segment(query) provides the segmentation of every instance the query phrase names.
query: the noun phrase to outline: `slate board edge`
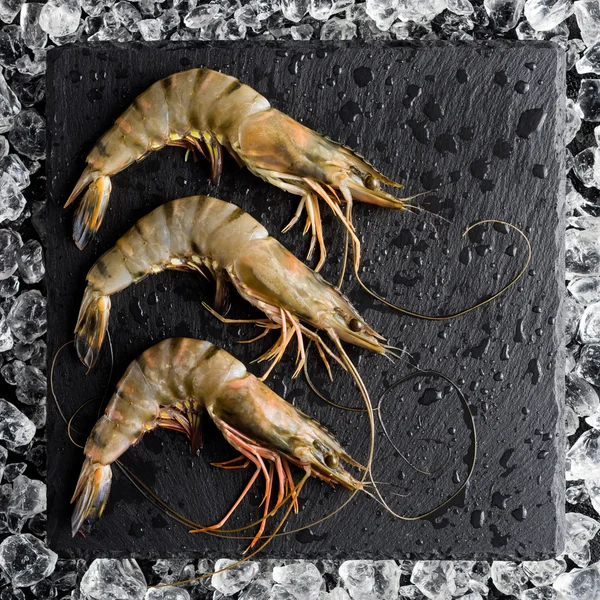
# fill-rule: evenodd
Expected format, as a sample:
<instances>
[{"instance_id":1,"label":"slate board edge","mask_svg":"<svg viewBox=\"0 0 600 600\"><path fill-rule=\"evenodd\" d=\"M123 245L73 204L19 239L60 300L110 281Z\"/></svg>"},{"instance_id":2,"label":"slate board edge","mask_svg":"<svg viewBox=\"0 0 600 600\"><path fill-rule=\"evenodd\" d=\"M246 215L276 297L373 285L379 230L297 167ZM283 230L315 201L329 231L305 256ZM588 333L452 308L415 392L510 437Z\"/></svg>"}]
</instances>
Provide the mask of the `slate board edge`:
<instances>
[{"instance_id":1,"label":"slate board edge","mask_svg":"<svg viewBox=\"0 0 600 600\"><path fill-rule=\"evenodd\" d=\"M555 49L560 62L556 80L556 84L561 94L564 95L565 81L564 56L554 44L547 42L526 42L505 40L481 43L447 42L426 43L418 42L372 43L356 42L342 43L320 42L311 42L310 49L333 47L351 47L355 46L366 47L410 47L414 48L427 47L462 46L496 49L532 46ZM53 88L54 80L51 75L55 60L62 52L77 51L87 47L98 49L105 47L121 48L130 46L142 48L146 46L168 49L190 49L205 46L214 47L235 45L244 48L255 44L245 41L237 43L219 42L191 42L177 43L171 42L123 44L108 42L89 44L76 44L52 49L48 55L48 87ZM560 552L564 543L564 478L564 428L562 424L563 435L556 437L559 459L556 464L555 491L559 508L563 512L557 515L556 544L556 551L531 558L540 559L553 557ZM564 176L557 197L558 220L562 224L557 231L556 242L561 266L564 255L564 214L562 209L564 202ZM563 322L561 316L556 321L554 334L559 352L557 364L562 364L564 357L562 333ZM557 401L562 414L564 394L564 378L561 370L556 368L556 379ZM301 43L261 42L261 44L286 50L307 50L307 46ZM556 275L560 286L564 286L564 267L557 267ZM121 556L146 557L155 558L154 554L128 553L123 552ZM49 89L47 110L47 114L53 114L52 100L54 96ZM490 558L487 554L462 555L462 558ZM396 558L417 558L415 553L397 554ZM556 151L562 150L562 140L557 130ZM297 558L315 558L311 553L297 552ZM444 558L434 552L418 558ZM194 556L212 556L211 552L199 553L194 549ZM47 144L50 153L52 140L48 137ZM382 558L380 554L373 553L372 558ZM345 553L340 553L339 558L343 558ZM560 110L564 115L564 106ZM348 554L347 558L356 558ZM460 554L452 558L461 558ZM73 555L80 556L80 552ZM561 299L561 312L563 303Z\"/></svg>"}]
</instances>

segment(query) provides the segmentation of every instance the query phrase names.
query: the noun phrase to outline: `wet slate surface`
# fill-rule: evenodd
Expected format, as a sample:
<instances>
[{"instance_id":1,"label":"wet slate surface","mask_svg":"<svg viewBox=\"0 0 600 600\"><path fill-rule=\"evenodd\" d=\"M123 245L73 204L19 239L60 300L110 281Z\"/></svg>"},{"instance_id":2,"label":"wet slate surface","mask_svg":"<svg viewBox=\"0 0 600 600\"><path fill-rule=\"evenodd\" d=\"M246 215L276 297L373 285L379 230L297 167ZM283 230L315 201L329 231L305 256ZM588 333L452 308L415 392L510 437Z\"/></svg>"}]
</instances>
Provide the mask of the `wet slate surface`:
<instances>
[{"instance_id":1,"label":"wet slate surface","mask_svg":"<svg viewBox=\"0 0 600 600\"><path fill-rule=\"evenodd\" d=\"M496 43L487 45L383 46L277 45L244 43L165 46L73 46L50 51L48 67L48 228L49 356L71 337L88 268L138 218L165 201L201 192L232 201L251 213L298 256L304 257L308 245L298 228L287 234L278 233L294 212L298 200L257 179L227 158L220 187L211 187L206 163L184 162L184 151L170 147L114 177L111 205L97 240L80 253L70 239L71 211L60 208L81 171L87 151L135 96L157 79L186 68L206 66L237 76L263 93L273 105L316 130L353 147L391 177L404 182L406 196L433 189L417 202L430 212L396 213L370 206L356 206L355 219L364 242L364 277L376 290L411 310L431 314L451 313L489 295L517 273L525 256L523 241L509 231L483 225L462 238L464 229L480 219L505 219L526 230L533 247L532 265L516 287L492 303L456 320L435 322L406 317L380 305L347 280L345 290L369 322L395 345L408 349L422 369L436 369L458 382L475 416L478 438L477 465L464 493L424 520L398 521L361 493L342 512L322 524L274 540L262 555L296 557L544 558L561 550L563 526L562 349L561 327L563 154L561 148L564 72L561 55L551 44ZM235 341L256 334L252 326L221 326L199 304L212 298L211 285L189 274L172 272L154 276L114 297L110 328L114 353L114 370L106 349L96 370L87 375L69 346L58 357L54 377L58 401L67 416L92 399L73 421L75 429L88 433L125 366L140 352L165 337L180 335L209 339L249 363L268 342L243 346ZM474 444L460 399L441 380L422 377L387 393L381 413L403 460L378 430L374 474L391 506L399 513L413 515L441 504L467 476ZM244 541L194 535L156 509L115 468L112 493L104 516L92 536L70 539L70 500L83 455L67 438L67 428L50 401L48 453L48 541L61 555L102 556L240 555ZM250 472L217 470L209 462L235 456L210 423L206 423L203 453L192 458L182 435L164 431L152 433L124 456L124 463L172 507L202 524L218 520L244 486ZM368 425L364 415L337 410L314 397L303 379L291 380L291 357L274 371L269 383L288 400L326 424L358 460L366 459ZM406 360L392 362L365 352L352 351L376 404L384 391L413 369ZM303 490L300 515L290 518L286 531L310 524L338 506L349 494L313 480ZM336 400L360 407L361 401L347 374L338 371L332 384L313 355L309 366L316 385ZM338 277L342 232L328 214L324 217L331 258L322 273L332 281ZM256 518L262 490L259 484L229 523L238 527ZM231 313L242 317L257 314L236 296Z\"/></svg>"}]
</instances>

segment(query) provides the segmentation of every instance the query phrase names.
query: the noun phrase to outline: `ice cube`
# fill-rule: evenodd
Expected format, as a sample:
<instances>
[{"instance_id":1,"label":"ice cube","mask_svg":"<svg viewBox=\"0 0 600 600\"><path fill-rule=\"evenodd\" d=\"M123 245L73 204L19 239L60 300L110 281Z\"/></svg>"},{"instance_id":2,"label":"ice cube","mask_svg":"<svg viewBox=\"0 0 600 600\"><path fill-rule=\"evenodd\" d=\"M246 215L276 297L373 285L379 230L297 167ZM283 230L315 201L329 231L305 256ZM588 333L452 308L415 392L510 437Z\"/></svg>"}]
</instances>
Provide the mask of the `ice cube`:
<instances>
[{"instance_id":1,"label":"ice cube","mask_svg":"<svg viewBox=\"0 0 600 600\"><path fill-rule=\"evenodd\" d=\"M600 344L590 344L583 347L581 351L575 372L582 377L597 387L600 386Z\"/></svg>"},{"instance_id":2,"label":"ice cube","mask_svg":"<svg viewBox=\"0 0 600 600\"><path fill-rule=\"evenodd\" d=\"M585 49L585 45L581 39L576 38L568 40L567 44L566 63L567 70L571 70L579 59L581 54Z\"/></svg>"},{"instance_id":3,"label":"ice cube","mask_svg":"<svg viewBox=\"0 0 600 600\"><path fill-rule=\"evenodd\" d=\"M353 600L384 600L388 598L393 598L398 594L400 573L400 569L394 560L385 560L377 561L369 560L350 560L342 563L339 568L340 577Z\"/></svg>"},{"instance_id":4,"label":"ice cube","mask_svg":"<svg viewBox=\"0 0 600 600\"><path fill-rule=\"evenodd\" d=\"M15 374L15 380L17 387L16 391L17 399L24 404L31 405L38 405L46 402L46 393L47 385L46 378L40 369L27 364L21 363Z\"/></svg>"},{"instance_id":5,"label":"ice cube","mask_svg":"<svg viewBox=\"0 0 600 600\"><path fill-rule=\"evenodd\" d=\"M309 4L308 11L311 17L315 18L315 19L324 21L328 19L333 15L342 12L354 4L354 0L309 0Z\"/></svg>"},{"instance_id":6,"label":"ice cube","mask_svg":"<svg viewBox=\"0 0 600 600\"><path fill-rule=\"evenodd\" d=\"M0 133L4 133L8 131L13 127L15 118L19 113L21 109L21 103L13 90L8 85L2 73L0 71Z\"/></svg>"},{"instance_id":7,"label":"ice cube","mask_svg":"<svg viewBox=\"0 0 600 600\"><path fill-rule=\"evenodd\" d=\"M583 432L579 438L567 452L567 470L566 475L568 481L595 477L600 476L600 431L593 429L589 429Z\"/></svg>"},{"instance_id":8,"label":"ice cube","mask_svg":"<svg viewBox=\"0 0 600 600\"><path fill-rule=\"evenodd\" d=\"M514 28L517 24L523 12L525 4L525 0L484 0L484 7L492 22L495 29L501 32L505 32Z\"/></svg>"},{"instance_id":9,"label":"ice cube","mask_svg":"<svg viewBox=\"0 0 600 600\"><path fill-rule=\"evenodd\" d=\"M323 582L321 574L315 565L307 561L304 561L273 568L273 580L280 585L295 598L306 600L317 600Z\"/></svg>"},{"instance_id":10,"label":"ice cube","mask_svg":"<svg viewBox=\"0 0 600 600\"><path fill-rule=\"evenodd\" d=\"M582 79L577 100L577 106L584 121L596 122L600 122L600 79Z\"/></svg>"},{"instance_id":11,"label":"ice cube","mask_svg":"<svg viewBox=\"0 0 600 600\"><path fill-rule=\"evenodd\" d=\"M544 586L531 589L524 590L519 597L519 600L564 600L562 596L553 588L548 586Z\"/></svg>"},{"instance_id":12,"label":"ice cube","mask_svg":"<svg viewBox=\"0 0 600 600\"><path fill-rule=\"evenodd\" d=\"M44 543L31 534L17 534L5 538L0 545L0 566L5 571L14 587L18 588L31 586L52 574L58 558L57 554L47 548Z\"/></svg>"},{"instance_id":13,"label":"ice cube","mask_svg":"<svg viewBox=\"0 0 600 600\"><path fill-rule=\"evenodd\" d=\"M119 1L113 7L113 12L118 22L127 29L132 32L137 31L138 29L138 23L142 20L142 16L138 9L131 3L126 1Z\"/></svg>"},{"instance_id":14,"label":"ice cube","mask_svg":"<svg viewBox=\"0 0 600 600\"><path fill-rule=\"evenodd\" d=\"M348 594L342 587L337 587L329 592L321 592L320 597L319 595L319 600L352 600Z\"/></svg>"},{"instance_id":15,"label":"ice cube","mask_svg":"<svg viewBox=\"0 0 600 600\"><path fill-rule=\"evenodd\" d=\"M587 500L589 497L585 482L580 484L573 484L567 487L565 494L565 498L567 503L575 505L579 504Z\"/></svg>"},{"instance_id":16,"label":"ice cube","mask_svg":"<svg viewBox=\"0 0 600 600\"><path fill-rule=\"evenodd\" d=\"M24 292L17 298L8 315L8 323L14 336L23 342L30 343L45 333L47 328L46 311L46 298L37 290L29 290Z\"/></svg>"},{"instance_id":17,"label":"ice cube","mask_svg":"<svg viewBox=\"0 0 600 600\"><path fill-rule=\"evenodd\" d=\"M584 344L600 342L600 303L588 305L581 318L578 334L580 342Z\"/></svg>"},{"instance_id":18,"label":"ice cube","mask_svg":"<svg viewBox=\"0 0 600 600\"><path fill-rule=\"evenodd\" d=\"M553 585L554 589L561 593L563 598L567 600L597 600L600 596L600 575L597 564L584 569L574 569L567 573L561 574Z\"/></svg>"},{"instance_id":19,"label":"ice cube","mask_svg":"<svg viewBox=\"0 0 600 600\"><path fill-rule=\"evenodd\" d=\"M272 584L264 579L258 579L254 581L240 593L238 600L270 600L271 594Z\"/></svg>"},{"instance_id":20,"label":"ice cube","mask_svg":"<svg viewBox=\"0 0 600 600\"><path fill-rule=\"evenodd\" d=\"M168 586L163 587L153 588L148 590L143 600L190 600L190 595L188 591L182 587Z\"/></svg>"},{"instance_id":21,"label":"ice cube","mask_svg":"<svg viewBox=\"0 0 600 600\"><path fill-rule=\"evenodd\" d=\"M448 0L447 5L448 10L456 15L463 16L467 16L473 14L474 10L473 6L469 0ZM469 27L471 21L464 21L464 26Z\"/></svg>"},{"instance_id":22,"label":"ice cube","mask_svg":"<svg viewBox=\"0 0 600 600\"><path fill-rule=\"evenodd\" d=\"M281 12L285 18L296 23L300 22L306 13L308 13L308 6L309 0L281 0Z\"/></svg>"},{"instance_id":23,"label":"ice cube","mask_svg":"<svg viewBox=\"0 0 600 600\"><path fill-rule=\"evenodd\" d=\"M573 409L578 417L584 417L589 416L597 412L600 407L600 400L596 391L586 380L574 373L569 373L566 378L566 404Z\"/></svg>"},{"instance_id":24,"label":"ice cube","mask_svg":"<svg viewBox=\"0 0 600 600\"><path fill-rule=\"evenodd\" d=\"M15 222L21 215L26 205L26 200L16 183L8 173L2 173L0 177L0 222L8 221Z\"/></svg>"},{"instance_id":25,"label":"ice cube","mask_svg":"<svg viewBox=\"0 0 600 600\"><path fill-rule=\"evenodd\" d=\"M0 446L0 481L1 481L4 475L8 453L8 451L2 446Z\"/></svg>"},{"instance_id":26,"label":"ice cube","mask_svg":"<svg viewBox=\"0 0 600 600\"><path fill-rule=\"evenodd\" d=\"M357 27L355 23L346 19L343 19L334 17L328 20L321 28L320 37L321 40L351 40L355 38L357 34Z\"/></svg>"},{"instance_id":27,"label":"ice cube","mask_svg":"<svg viewBox=\"0 0 600 600\"><path fill-rule=\"evenodd\" d=\"M245 25L239 23L234 19L227 19L229 20L222 19L215 29L215 37L220 40L240 40L245 38L247 33L247 29Z\"/></svg>"},{"instance_id":28,"label":"ice cube","mask_svg":"<svg viewBox=\"0 0 600 600\"><path fill-rule=\"evenodd\" d=\"M578 60L575 66L578 73L582 74L589 73L593 73L600 74L600 40L586 50L580 60Z\"/></svg>"},{"instance_id":29,"label":"ice cube","mask_svg":"<svg viewBox=\"0 0 600 600\"><path fill-rule=\"evenodd\" d=\"M428 598L439 600L446 600L456 593L456 584L455 580L456 574L454 564L450 561L417 561L413 569L411 577L411 582Z\"/></svg>"},{"instance_id":30,"label":"ice cube","mask_svg":"<svg viewBox=\"0 0 600 600\"><path fill-rule=\"evenodd\" d=\"M600 529L600 523L594 519L586 515L571 512L565 514L565 546L564 553L570 558L572 554L578 552L584 548Z\"/></svg>"},{"instance_id":31,"label":"ice cube","mask_svg":"<svg viewBox=\"0 0 600 600\"><path fill-rule=\"evenodd\" d=\"M572 296L581 304L585 306L599 302L600 302L600 277L577 277L572 280L567 287Z\"/></svg>"},{"instance_id":32,"label":"ice cube","mask_svg":"<svg viewBox=\"0 0 600 600\"><path fill-rule=\"evenodd\" d=\"M81 581L80 588L82 593L87 596L89 600L143 600L147 589L146 581L143 574L136 561L132 559L94 559Z\"/></svg>"},{"instance_id":33,"label":"ice cube","mask_svg":"<svg viewBox=\"0 0 600 600\"><path fill-rule=\"evenodd\" d=\"M23 462L17 463L11 463L5 467L4 476L4 481L7 483L11 483L26 471L27 467L27 463Z\"/></svg>"},{"instance_id":34,"label":"ice cube","mask_svg":"<svg viewBox=\"0 0 600 600\"><path fill-rule=\"evenodd\" d=\"M447 5L447 0L400 0L398 15L402 21L410 21L429 22L446 9Z\"/></svg>"},{"instance_id":35,"label":"ice cube","mask_svg":"<svg viewBox=\"0 0 600 600\"><path fill-rule=\"evenodd\" d=\"M39 115L35 109L27 109L19 113L15 118L13 127L8 136L10 142L17 152L34 160L45 158L46 128L46 121Z\"/></svg>"},{"instance_id":36,"label":"ice cube","mask_svg":"<svg viewBox=\"0 0 600 600\"><path fill-rule=\"evenodd\" d=\"M399 0L366 0L366 13L370 18L374 20L378 28L384 31L388 31L398 16Z\"/></svg>"},{"instance_id":37,"label":"ice cube","mask_svg":"<svg viewBox=\"0 0 600 600\"><path fill-rule=\"evenodd\" d=\"M24 475L20 475L13 481L13 489L8 508L9 512L25 518L30 518L37 514L46 510L46 485L42 482L37 480L33 480Z\"/></svg>"},{"instance_id":38,"label":"ice cube","mask_svg":"<svg viewBox=\"0 0 600 600\"><path fill-rule=\"evenodd\" d=\"M30 443L35 434L36 428L29 418L13 405L5 400L0 398L0 439L10 450Z\"/></svg>"},{"instance_id":39,"label":"ice cube","mask_svg":"<svg viewBox=\"0 0 600 600\"><path fill-rule=\"evenodd\" d=\"M5 172L14 180L20 190L24 189L29 186L30 182L29 171L20 158L14 153L0 159L0 172Z\"/></svg>"},{"instance_id":40,"label":"ice cube","mask_svg":"<svg viewBox=\"0 0 600 600\"><path fill-rule=\"evenodd\" d=\"M157 41L161 39L161 22L157 19L146 19L138 22L139 31L143 39L147 41Z\"/></svg>"},{"instance_id":41,"label":"ice cube","mask_svg":"<svg viewBox=\"0 0 600 600\"><path fill-rule=\"evenodd\" d=\"M35 49L43 48L47 44L48 36L46 32L40 27L40 17L44 4L40 3L25 3L21 9L20 18L20 23L24 44L30 48Z\"/></svg>"},{"instance_id":42,"label":"ice cube","mask_svg":"<svg viewBox=\"0 0 600 600\"><path fill-rule=\"evenodd\" d=\"M237 561L226 559L220 559L216 561L214 569L216 572L211 579L211 583L214 588L226 596L232 595L244 589L259 573L259 563L252 561L248 561L225 570L229 565L234 565Z\"/></svg>"},{"instance_id":43,"label":"ice cube","mask_svg":"<svg viewBox=\"0 0 600 600\"><path fill-rule=\"evenodd\" d=\"M41 244L36 240L30 240L19 249L17 257L18 261L19 273L25 282L29 284L39 283L45 274L45 268L43 258L43 253Z\"/></svg>"},{"instance_id":44,"label":"ice cube","mask_svg":"<svg viewBox=\"0 0 600 600\"><path fill-rule=\"evenodd\" d=\"M555 28L569 17L573 12L573 4L572 0L527 0L525 4L524 11L525 16L532 27L538 31L548 31Z\"/></svg>"},{"instance_id":45,"label":"ice cube","mask_svg":"<svg viewBox=\"0 0 600 600\"><path fill-rule=\"evenodd\" d=\"M600 187L600 179L598 179L596 172L597 166L600 162L600 151L596 148L591 147L583 150L577 154L574 158L573 170L580 181L587 187Z\"/></svg>"},{"instance_id":46,"label":"ice cube","mask_svg":"<svg viewBox=\"0 0 600 600\"><path fill-rule=\"evenodd\" d=\"M0 0L0 18L3 22L8 24L12 23L15 18L21 9L21 6L24 0Z\"/></svg>"},{"instance_id":47,"label":"ice cube","mask_svg":"<svg viewBox=\"0 0 600 600\"><path fill-rule=\"evenodd\" d=\"M0 229L0 280L8 279L16 270L18 268L17 257L18 251L22 244L22 240L19 233L10 229Z\"/></svg>"},{"instance_id":48,"label":"ice cube","mask_svg":"<svg viewBox=\"0 0 600 600\"><path fill-rule=\"evenodd\" d=\"M184 24L191 29L200 29L209 25L221 12L220 7L216 4L211 2L211 3L199 6L189 11L184 18Z\"/></svg>"},{"instance_id":49,"label":"ice cube","mask_svg":"<svg viewBox=\"0 0 600 600\"><path fill-rule=\"evenodd\" d=\"M18 294L20 287L20 283L19 278L15 275L13 275L4 280L0 279L0 298L3 299L11 298Z\"/></svg>"},{"instance_id":50,"label":"ice cube","mask_svg":"<svg viewBox=\"0 0 600 600\"><path fill-rule=\"evenodd\" d=\"M282 586L276 583L272 588L270 593L269 600L299 600Z\"/></svg>"},{"instance_id":51,"label":"ice cube","mask_svg":"<svg viewBox=\"0 0 600 600\"><path fill-rule=\"evenodd\" d=\"M600 40L600 3L596 0L577 0L574 4L575 15L582 39L586 46L590 47Z\"/></svg>"},{"instance_id":52,"label":"ice cube","mask_svg":"<svg viewBox=\"0 0 600 600\"><path fill-rule=\"evenodd\" d=\"M491 574L493 582L496 588L504 594L511 595L519 595L526 587L528 576L524 571L522 565L509 561L493 561L491 569Z\"/></svg>"},{"instance_id":53,"label":"ice cube","mask_svg":"<svg viewBox=\"0 0 600 600\"><path fill-rule=\"evenodd\" d=\"M314 28L309 24L302 24L300 25L292 26L290 29L292 39L300 41L304 40L305 41L312 39L314 34Z\"/></svg>"},{"instance_id":54,"label":"ice cube","mask_svg":"<svg viewBox=\"0 0 600 600\"><path fill-rule=\"evenodd\" d=\"M569 144L575 137L581 126L581 118L573 100L567 98L566 105L566 114L565 137L565 144Z\"/></svg>"},{"instance_id":55,"label":"ice cube","mask_svg":"<svg viewBox=\"0 0 600 600\"><path fill-rule=\"evenodd\" d=\"M39 19L39 24L42 30L46 32L52 36L59 37L67 36L76 32L79 26L81 15L81 6L79 0L48 0L46 4L42 8Z\"/></svg>"},{"instance_id":56,"label":"ice cube","mask_svg":"<svg viewBox=\"0 0 600 600\"><path fill-rule=\"evenodd\" d=\"M575 276L582 275L600 275L600 237L597 231L570 229L565 233L565 242L566 252L565 256L566 268L566 275L569 279Z\"/></svg>"},{"instance_id":57,"label":"ice cube","mask_svg":"<svg viewBox=\"0 0 600 600\"><path fill-rule=\"evenodd\" d=\"M566 571L566 561L562 558L539 561L524 561L522 565L524 572L535 586L548 586L554 583L559 576Z\"/></svg>"}]
</instances>

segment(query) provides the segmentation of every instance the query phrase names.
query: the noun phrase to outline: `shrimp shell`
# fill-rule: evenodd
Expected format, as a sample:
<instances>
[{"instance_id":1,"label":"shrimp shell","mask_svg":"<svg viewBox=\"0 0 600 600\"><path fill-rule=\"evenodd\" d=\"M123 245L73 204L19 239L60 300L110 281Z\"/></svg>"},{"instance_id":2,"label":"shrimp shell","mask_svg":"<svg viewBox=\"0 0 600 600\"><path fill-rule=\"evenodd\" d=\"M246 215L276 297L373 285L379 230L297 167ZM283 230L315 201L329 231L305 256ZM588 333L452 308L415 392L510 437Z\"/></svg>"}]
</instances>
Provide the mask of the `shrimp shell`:
<instances>
[{"instance_id":1,"label":"shrimp shell","mask_svg":"<svg viewBox=\"0 0 600 600\"><path fill-rule=\"evenodd\" d=\"M322 425L284 400L248 371L243 364L225 351L206 341L186 338L172 338L163 341L147 350L131 363L118 383L102 417L98 420L89 436L84 449L85 458L72 500L75 504L72 520L72 534L87 533L102 514L108 500L112 477L111 465L126 451L141 440L145 433L161 426L185 433L190 440L193 453L199 448L201 414L206 413L224 435L225 439L257 468L250 483L224 519L213 530L222 526L241 501L259 474L264 474L266 482L263 521L251 546L258 540L264 529L269 509L273 480L264 463L274 465L279 482L276 508L281 504L287 491L294 488L288 464L297 465L310 475L351 490L362 490L362 483L353 477L342 465L342 461L360 467Z\"/></svg>"},{"instance_id":2,"label":"shrimp shell","mask_svg":"<svg viewBox=\"0 0 600 600\"><path fill-rule=\"evenodd\" d=\"M304 324L325 331L336 344L341 340L381 353L386 352L380 341L384 339L369 327L349 301L333 286L299 260L269 234L261 224L234 204L203 196L193 196L166 203L142 218L105 253L90 269L75 331L76 348L81 361L90 368L96 362L108 323L112 295L152 274L169 269L186 270L211 275L217 282L217 303L223 300L223 288L230 282L242 297L265 313L267 319L257 322L262 326L281 329L280 339L264 357L277 361L296 334L302 359L297 370L303 365L302 333L322 345L318 335L306 328ZM321 345L319 352L326 352Z\"/></svg>"},{"instance_id":3,"label":"shrimp shell","mask_svg":"<svg viewBox=\"0 0 600 600\"><path fill-rule=\"evenodd\" d=\"M267 99L247 85L228 75L204 68L198 68L174 74L153 84L132 103L93 147L86 159L87 164L67 201L66 207L88 188L74 216L73 236L78 248L84 248L100 227L110 197L110 178L150 153L169 145L185 147L205 156L211 162L211 178L214 184L218 183L222 169L223 149L227 150L241 166L245 166L255 175L283 190L300 196L301 200L295 215L284 231L296 223L305 209L312 238L308 258L312 255L317 242L320 249L320 257L315 270L319 271L325 259L326 252L319 209L319 199L323 200L344 224L352 239L358 260L360 242L354 233L351 212L353 200L395 209L404 209L408 204L379 188L383 184L395 187L403 187L382 174L354 151L310 129L272 107ZM339 209L342 202L348 203L346 215Z\"/></svg>"}]
</instances>

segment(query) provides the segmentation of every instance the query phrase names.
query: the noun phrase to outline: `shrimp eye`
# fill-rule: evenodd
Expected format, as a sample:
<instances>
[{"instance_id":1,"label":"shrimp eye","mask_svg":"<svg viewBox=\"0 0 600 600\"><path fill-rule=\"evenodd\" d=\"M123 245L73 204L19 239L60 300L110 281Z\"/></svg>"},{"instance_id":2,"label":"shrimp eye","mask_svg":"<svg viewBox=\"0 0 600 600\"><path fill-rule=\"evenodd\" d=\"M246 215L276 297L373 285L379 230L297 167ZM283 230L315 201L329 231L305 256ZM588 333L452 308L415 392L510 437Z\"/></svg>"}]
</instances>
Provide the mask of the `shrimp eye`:
<instances>
[{"instance_id":1,"label":"shrimp eye","mask_svg":"<svg viewBox=\"0 0 600 600\"><path fill-rule=\"evenodd\" d=\"M325 462L326 466L332 469L336 468L339 464L339 460L337 456L332 454L328 454L330 455L325 456Z\"/></svg>"},{"instance_id":2,"label":"shrimp eye","mask_svg":"<svg viewBox=\"0 0 600 600\"><path fill-rule=\"evenodd\" d=\"M363 330L364 326L362 322L357 318L353 318L349 321L348 325L351 331L355 332L359 332Z\"/></svg>"},{"instance_id":3,"label":"shrimp eye","mask_svg":"<svg viewBox=\"0 0 600 600\"><path fill-rule=\"evenodd\" d=\"M374 190L378 188L378 181L371 175L367 175L364 179L363 184L364 182L365 188L366 187L371 190Z\"/></svg>"}]
</instances>

